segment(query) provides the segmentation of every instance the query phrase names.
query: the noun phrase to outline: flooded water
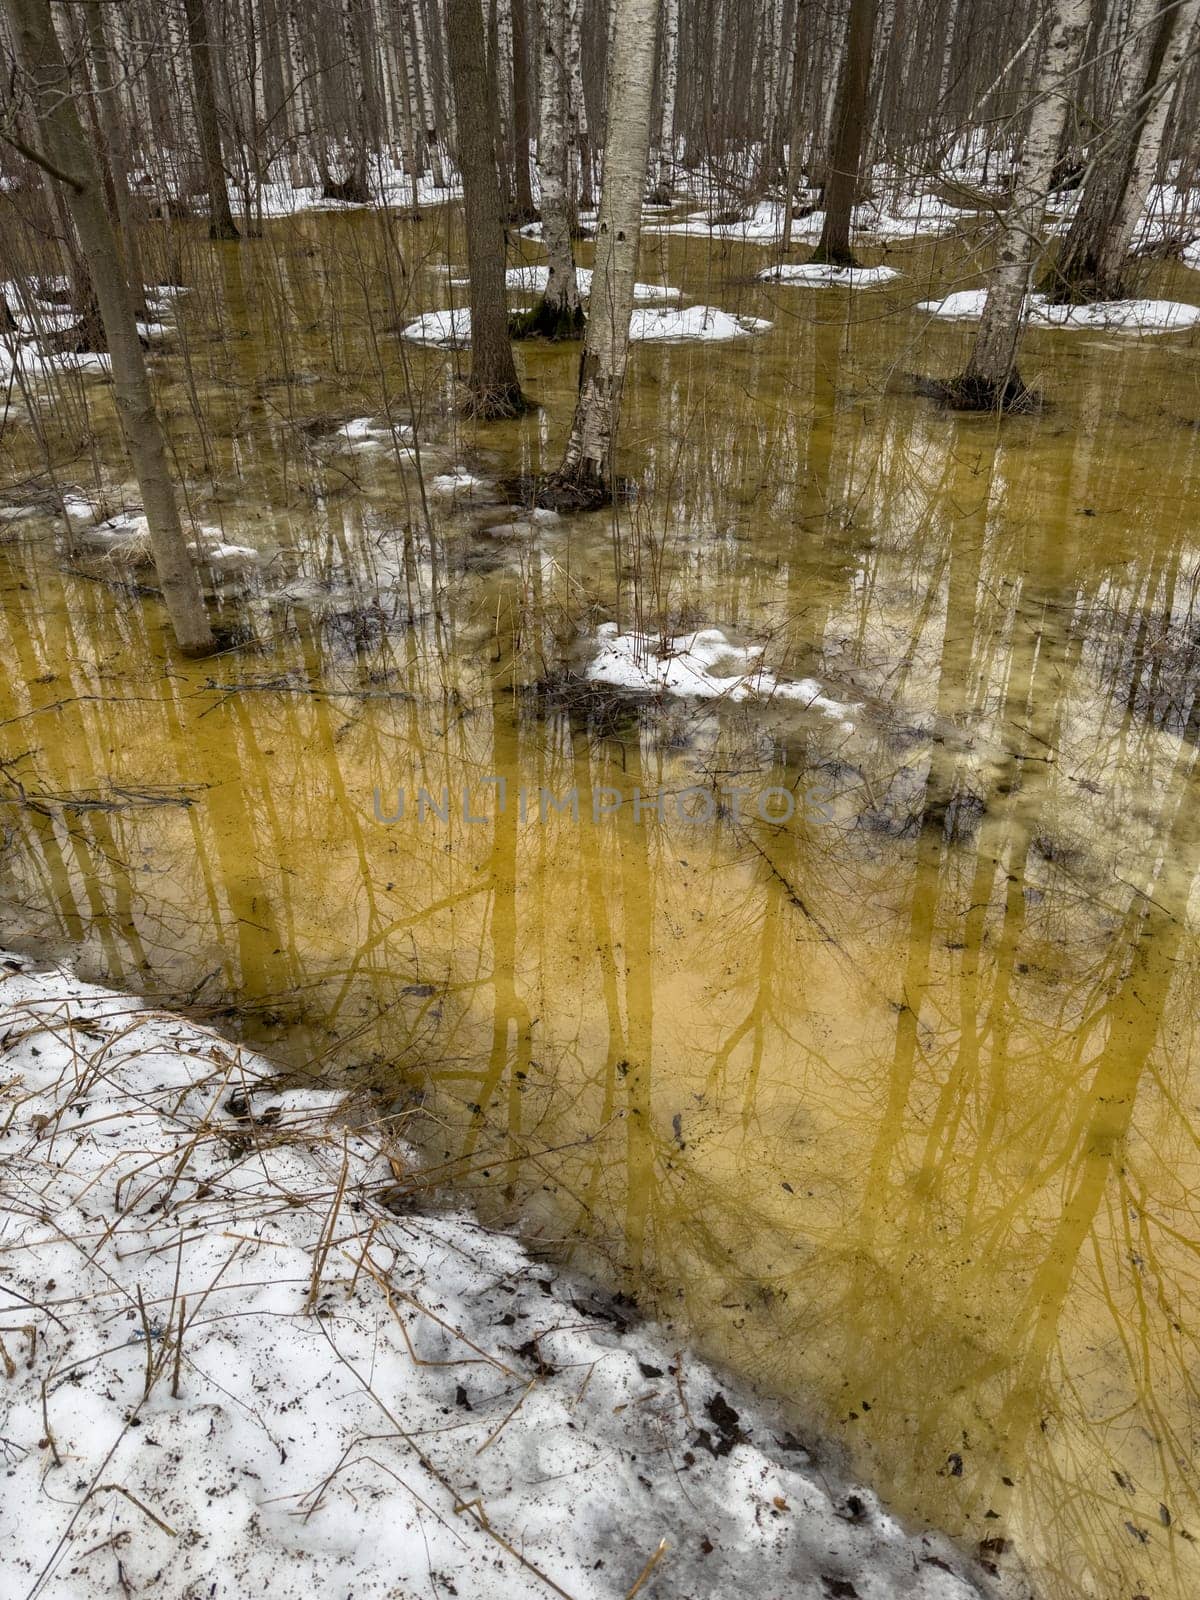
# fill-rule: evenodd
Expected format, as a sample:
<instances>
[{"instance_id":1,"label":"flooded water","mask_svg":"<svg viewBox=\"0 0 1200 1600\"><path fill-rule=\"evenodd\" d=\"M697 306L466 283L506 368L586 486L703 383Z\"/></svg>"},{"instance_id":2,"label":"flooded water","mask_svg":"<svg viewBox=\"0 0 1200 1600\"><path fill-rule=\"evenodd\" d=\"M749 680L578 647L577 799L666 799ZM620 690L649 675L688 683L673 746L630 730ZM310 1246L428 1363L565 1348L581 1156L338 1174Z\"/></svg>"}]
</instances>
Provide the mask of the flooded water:
<instances>
[{"instance_id":1,"label":"flooded water","mask_svg":"<svg viewBox=\"0 0 1200 1600\"><path fill-rule=\"evenodd\" d=\"M540 411L478 432L450 412L452 357L398 345L390 329L448 298L439 265L463 252L444 216L393 231L366 215L282 222L241 252L176 240L187 296L157 366L192 510L264 558L248 595L226 594L222 615L253 639L206 663L171 659L159 603L37 516L3 525L0 547L0 939L73 957L86 974L197 1006L295 1066L387 1086L414 1100L425 1155L497 1217L630 1289L700 1347L789 1401L799 1427L831 1435L897 1511L940 1524L1001 1565L1015 1546L1047 1600L1184 1600L1200 1591L1197 1437L1200 1097L1193 890L1200 859L1197 795L1200 380L1196 340L1033 333L1023 371L1054 399L1045 414L1007 421L949 416L913 393L905 373L955 370L970 329L927 323L909 308L933 288L970 284L970 241L896 248L897 284L860 296L751 284L761 248L649 239L641 276L775 323L769 334L721 346L641 346L629 374L625 465L644 495L613 514L511 527L512 512L423 495L416 468L381 446L338 444L332 420L418 412L425 478L462 466L490 478L554 465L569 421L577 350L524 347L521 362ZM602 622L666 639L709 625L860 710L836 720L792 703L646 702L582 679ZM118 468L107 390L94 384L5 436L7 483L39 468L38 429L68 482ZM1160 267L1153 291L1195 300L1200 276Z\"/></svg>"}]
</instances>

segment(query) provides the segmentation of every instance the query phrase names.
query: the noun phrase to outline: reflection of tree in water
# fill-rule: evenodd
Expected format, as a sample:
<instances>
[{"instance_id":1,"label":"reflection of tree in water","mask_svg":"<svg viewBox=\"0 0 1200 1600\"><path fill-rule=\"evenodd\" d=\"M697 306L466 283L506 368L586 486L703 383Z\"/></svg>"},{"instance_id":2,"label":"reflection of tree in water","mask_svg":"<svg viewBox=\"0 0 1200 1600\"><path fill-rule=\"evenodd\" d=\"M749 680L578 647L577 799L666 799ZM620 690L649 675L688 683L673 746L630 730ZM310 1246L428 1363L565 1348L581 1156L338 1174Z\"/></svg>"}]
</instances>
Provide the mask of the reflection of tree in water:
<instances>
[{"instance_id":1,"label":"reflection of tree in water","mask_svg":"<svg viewBox=\"0 0 1200 1600\"><path fill-rule=\"evenodd\" d=\"M890 401L865 386L850 327L816 322L798 329L787 381L776 382L765 342L737 355L744 387L723 391L714 368L674 350L634 398L661 491L615 544L606 525L509 566L482 564L460 529L447 535L452 588L436 618L432 561L409 527L384 538L372 506L328 483L280 554L280 578L347 594L345 612L281 609L273 651L237 666L238 694L180 675L149 691L107 670L121 648L156 660L153 614L29 561L29 589L5 591L0 645L29 689L0 683L4 776L57 801L5 808L6 876L60 938L91 944L97 969L299 1019L279 1042L291 1060L429 1084L426 1148L456 1172L470 1168L499 1212L523 1209L544 1241L587 1239L667 1311L682 1306L715 1346L787 1394L812 1394L900 1501L987 1537L1024 1530L1062 1577L1062 1594L1174 1560L1179 1592L1193 1588L1191 1444L1196 1150L1190 1045L1195 581L1180 516L1166 506L1197 451L1194 430L1161 447L1122 545L1103 518L1121 445L1085 394L1066 472L1060 445ZM514 694L526 652L554 658L563 592L592 585L615 616L645 578L638 616L667 631L716 620L770 642L772 665L825 678L867 704L854 737L804 717L679 707L604 719ZM368 816L372 783L459 787L488 772L535 791L740 780L757 790L829 780L838 792L833 827L801 813L784 829L749 820L696 831L623 812L595 827L569 824L378 828ZM196 804L67 810L62 802L141 762L149 789L176 780ZM257 374L251 341L220 346L243 388ZM66 640L72 681L42 682ZM391 582L381 628L362 608ZM566 551L576 565L560 589L553 564ZM248 472L261 471L240 415Z\"/></svg>"}]
</instances>

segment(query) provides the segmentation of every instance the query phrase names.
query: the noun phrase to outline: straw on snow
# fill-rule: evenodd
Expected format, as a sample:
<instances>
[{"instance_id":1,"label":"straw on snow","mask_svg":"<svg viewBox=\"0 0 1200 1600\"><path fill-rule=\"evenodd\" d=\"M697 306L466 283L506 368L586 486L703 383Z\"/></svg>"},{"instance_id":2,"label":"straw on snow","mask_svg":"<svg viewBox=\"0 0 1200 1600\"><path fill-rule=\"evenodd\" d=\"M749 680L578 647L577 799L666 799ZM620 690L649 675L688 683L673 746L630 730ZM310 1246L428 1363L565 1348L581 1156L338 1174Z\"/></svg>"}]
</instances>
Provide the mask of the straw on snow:
<instances>
[{"instance_id":1,"label":"straw on snow","mask_svg":"<svg viewBox=\"0 0 1200 1600\"><path fill-rule=\"evenodd\" d=\"M851 1592L881 1600L959 1600L1000 1591L938 1536L906 1533L866 1491L838 1487L797 1448L778 1444L779 1425L649 1326L632 1324L607 1298L532 1261L517 1243L460 1215L404 1215L410 1159L380 1124L352 1129L333 1120L338 1094L275 1086L264 1061L195 1025L56 971L37 975L11 957L0 962L0 1429L7 1465L0 1593L84 1600L102 1593L325 1595L469 1594L509 1600L552 1593L578 1600L627 1595L644 1574L643 1595Z\"/></svg>"}]
</instances>

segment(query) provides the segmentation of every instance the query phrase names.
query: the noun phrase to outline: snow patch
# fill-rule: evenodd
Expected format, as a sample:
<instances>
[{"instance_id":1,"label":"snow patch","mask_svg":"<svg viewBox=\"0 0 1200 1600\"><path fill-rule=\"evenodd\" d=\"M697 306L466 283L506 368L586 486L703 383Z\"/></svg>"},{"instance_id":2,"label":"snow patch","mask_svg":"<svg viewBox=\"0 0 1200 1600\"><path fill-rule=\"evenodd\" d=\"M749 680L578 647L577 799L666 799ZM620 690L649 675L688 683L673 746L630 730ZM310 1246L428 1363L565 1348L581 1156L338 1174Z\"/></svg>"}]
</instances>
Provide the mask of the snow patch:
<instances>
[{"instance_id":1,"label":"snow patch","mask_svg":"<svg viewBox=\"0 0 1200 1600\"><path fill-rule=\"evenodd\" d=\"M406 458L413 454L410 448L413 437L413 430L411 426L401 423L390 424L369 416L351 419L340 426L333 437L341 443L369 449L398 447Z\"/></svg>"},{"instance_id":2,"label":"snow patch","mask_svg":"<svg viewBox=\"0 0 1200 1600\"><path fill-rule=\"evenodd\" d=\"M543 294L549 280L549 267L543 264L514 267L506 271L506 286L525 293ZM634 286L634 303L652 303L660 301L678 301L681 297L680 288L665 284L652 284L636 282ZM579 293L585 299L590 297L593 273L591 268L576 267L576 276Z\"/></svg>"},{"instance_id":3,"label":"snow patch","mask_svg":"<svg viewBox=\"0 0 1200 1600\"><path fill-rule=\"evenodd\" d=\"M1161 333L1185 330L1200 322L1200 307L1185 303L1153 299L1136 299L1102 302L1086 305L1052 305L1044 295L1028 296L1026 308L1030 325L1078 330ZM946 319L977 319L982 315L987 293L985 289L955 292L941 299L919 302L915 309L931 316Z\"/></svg>"},{"instance_id":4,"label":"snow patch","mask_svg":"<svg viewBox=\"0 0 1200 1600\"><path fill-rule=\"evenodd\" d=\"M651 342L714 342L731 340L766 331L773 325L769 320L742 315L734 315L711 306L698 305L679 310L636 310L631 314L630 341Z\"/></svg>"},{"instance_id":5,"label":"snow patch","mask_svg":"<svg viewBox=\"0 0 1200 1600\"><path fill-rule=\"evenodd\" d=\"M423 313L402 330L401 337L412 342L438 348L449 349L465 348L470 344L471 332L471 312L464 307Z\"/></svg>"},{"instance_id":6,"label":"snow patch","mask_svg":"<svg viewBox=\"0 0 1200 1600\"><path fill-rule=\"evenodd\" d=\"M900 239L942 233L953 228L965 213L936 197L922 194L897 201L893 210L881 201L864 202L852 212L852 233L865 237ZM734 220L719 221L709 212L691 213L679 222L647 224L647 231L668 234L704 236L767 244L782 241L784 226L784 209L780 202L763 200ZM816 209L806 216L793 216L791 235L794 240L818 240L824 226L824 212Z\"/></svg>"},{"instance_id":7,"label":"snow patch","mask_svg":"<svg viewBox=\"0 0 1200 1600\"><path fill-rule=\"evenodd\" d=\"M710 306L692 306L682 310L636 310L631 314L630 341L652 342L719 341L733 339L764 331L773 325L769 321L753 317L733 315ZM402 336L412 342L443 349L463 348L469 345L471 333L471 313L466 307L425 313L403 329Z\"/></svg>"},{"instance_id":8,"label":"snow patch","mask_svg":"<svg viewBox=\"0 0 1200 1600\"><path fill-rule=\"evenodd\" d=\"M862 708L858 705L839 702L825 695L821 684L814 679L779 679L762 664L762 645L738 646L720 628L710 627L663 641L638 633L620 634L616 623L604 623L597 631L600 648L586 671L587 680L643 693L735 702L792 701L840 722L844 731L853 731L852 717Z\"/></svg>"},{"instance_id":9,"label":"snow patch","mask_svg":"<svg viewBox=\"0 0 1200 1600\"><path fill-rule=\"evenodd\" d=\"M487 480L465 472L450 472L435 476L429 483L429 491L438 497L455 498L468 498L477 493L483 492L491 488Z\"/></svg>"},{"instance_id":10,"label":"snow patch","mask_svg":"<svg viewBox=\"0 0 1200 1600\"><path fill-rule=\"evenodd\" d=\"M764 269L756 275L760 280L789 284L799 284L817 287L833 287L856 289L880 286L901 276L896 270L885 266L866 268L849 268L820 263L792 263Z\"/></svg>"},{"instance_id":11,"label":"snow patch","mask_svg":"<svg viewBox=\"0 0 1200 1600\"><path fill-rule=\"evenodd\" d=\"M19 373L32 382L55 374L106 375L111 371L111 358L107 353L91 352L76 353L42 352L32 343L14 342L0 343L0 379Z\"/></svg>"},{"instance_id":12,"label":"snow patch","mask_svg":"<svg viewBox=\"0 0 1200 1600\"><path fill-rule=\"evenodd\" d=\"M936 1535L906 1533L873 1496L813 1467L768 1410L590 1287L531 1260L518 1243L460 1214L421 1215L411 1154L374 1120L340 1126L338 1093L276 1086L263 1060L187 1021L55 971L37 975L0 951L0 1148L5 1376L0 1388L7 1536L0 1545L0 1592L85 1600L120 1586L134 1593L271 1595L271 1600L457 1593L499 1600L543 1600L551 1587L582 1600L628 1595L660 1551L646 1595L859 1593L875 1600L971 1600L997 1593L987 1576Z\"/></svg>"}]
</instances>

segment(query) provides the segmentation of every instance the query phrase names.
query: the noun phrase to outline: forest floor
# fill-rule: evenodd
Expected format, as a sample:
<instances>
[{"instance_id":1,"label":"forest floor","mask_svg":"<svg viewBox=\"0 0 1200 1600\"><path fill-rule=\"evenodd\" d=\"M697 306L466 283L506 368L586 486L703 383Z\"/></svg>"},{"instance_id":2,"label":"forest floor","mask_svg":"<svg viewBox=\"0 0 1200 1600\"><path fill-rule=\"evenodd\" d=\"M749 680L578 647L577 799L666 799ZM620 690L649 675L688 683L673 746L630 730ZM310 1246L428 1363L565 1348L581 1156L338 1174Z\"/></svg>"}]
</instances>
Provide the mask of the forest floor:
<instances>
[{"instance_id":1,"label":"forest floor","mask_svg":"<svg viewBox=\"0 0 1200 1600\"><path fill-rule=\"evenodd\" d=\"M679 1348L668 1329L640 1321L629 1303L533 1259L517 1241L463 1214L433 1211L395 1126L334 1091L282 1087L267 1062L193 1023L132 998L6 957L0 970L0 1364L0 1432L6 1471L0 1589L6 1596L166 1593L172 1596L442 1595L607 1597L641 1595L943 1600L1026 1591L1010 1578L1005 1588L940 1536L904 1530L865 1488L852 1485L758 1401Z\"/></svg>"}]
</instances>

